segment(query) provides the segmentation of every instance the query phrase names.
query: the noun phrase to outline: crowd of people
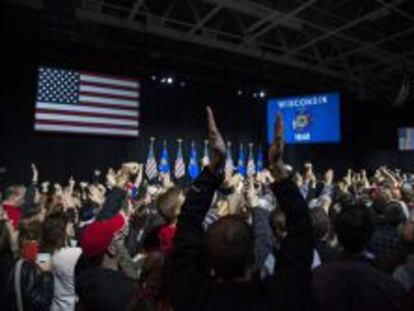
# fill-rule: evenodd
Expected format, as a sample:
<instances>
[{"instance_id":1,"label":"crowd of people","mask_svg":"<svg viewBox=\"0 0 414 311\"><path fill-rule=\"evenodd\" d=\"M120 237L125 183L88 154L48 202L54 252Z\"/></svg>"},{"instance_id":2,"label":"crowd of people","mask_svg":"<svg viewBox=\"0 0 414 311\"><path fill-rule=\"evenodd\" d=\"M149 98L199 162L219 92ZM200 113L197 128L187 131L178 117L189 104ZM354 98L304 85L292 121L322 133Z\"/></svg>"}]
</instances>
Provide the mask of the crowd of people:
<instances>
[{"instance_id":1,"label":"crowd of people","mask_svg":"<svg viewBox=\"0 0 414 311\"><path fill-rule=\"evenodd\" d=\"M95 170L93 180L86 182L70 179L65 186L40 180L42 174L32 164L32 180L26 185L12 185L3 190L0 211L0 310L146 310L150 311L195 310L414 310L414 176L382 166L370 177L365 171L355 172L351 170L341 179L331 168L319 177L309 162L294 170L283 162L283 120L279 115L276 119L274 141L268 152L268 169L246 177L225 172L226 145L216 125L212 111L207 107L207 118L211 158L198 177L188 185L177 184L168 174L160 174L155 182L145 179L143 166L137 163L124 163L117 172L110 168L105 174Z\"/></svg>"}]
</instances>

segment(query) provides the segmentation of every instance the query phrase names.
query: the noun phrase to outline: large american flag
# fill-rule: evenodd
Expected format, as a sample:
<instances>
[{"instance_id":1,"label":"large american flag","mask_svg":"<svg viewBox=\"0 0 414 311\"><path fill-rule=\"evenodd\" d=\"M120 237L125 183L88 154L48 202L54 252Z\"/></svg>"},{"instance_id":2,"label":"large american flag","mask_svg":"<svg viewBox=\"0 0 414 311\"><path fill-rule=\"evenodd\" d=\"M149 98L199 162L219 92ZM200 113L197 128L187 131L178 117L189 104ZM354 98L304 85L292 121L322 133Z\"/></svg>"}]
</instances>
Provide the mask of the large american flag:
<instances>
[{"instance_id":1,"label":"large american flag","mask_svg":"<svg viewBox=\"0 0 414 311\"><path fill-rule=\"evenodd\" d=\"M34 127L36 131L61 132L84 134L104 135L134 137L138 137L140 84L137 80L91 72L77 71L42 67L39 68L37 96L35 114L35 123Z\"/></svg>"}]
</instances>

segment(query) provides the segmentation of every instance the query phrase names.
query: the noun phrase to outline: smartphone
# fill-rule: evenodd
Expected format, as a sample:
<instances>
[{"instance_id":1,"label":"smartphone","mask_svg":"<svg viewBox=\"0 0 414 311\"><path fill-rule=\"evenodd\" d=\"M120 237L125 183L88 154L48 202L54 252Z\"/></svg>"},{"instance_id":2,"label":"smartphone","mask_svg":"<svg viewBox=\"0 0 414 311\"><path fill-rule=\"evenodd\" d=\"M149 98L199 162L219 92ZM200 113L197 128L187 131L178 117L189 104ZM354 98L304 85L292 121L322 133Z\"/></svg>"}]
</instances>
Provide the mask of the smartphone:
<instances>
[{"instance_id":1,"label":"smartphone","mask_svg":"<svg viewBox=\"0 0 414 311\"><path fill-rule=\"evenodd\" d=\"M37 255L36 262L37 264L41 264L48 263L51 261L51 255L48 253L40 253Z\"/></svg>"}]
</instances>

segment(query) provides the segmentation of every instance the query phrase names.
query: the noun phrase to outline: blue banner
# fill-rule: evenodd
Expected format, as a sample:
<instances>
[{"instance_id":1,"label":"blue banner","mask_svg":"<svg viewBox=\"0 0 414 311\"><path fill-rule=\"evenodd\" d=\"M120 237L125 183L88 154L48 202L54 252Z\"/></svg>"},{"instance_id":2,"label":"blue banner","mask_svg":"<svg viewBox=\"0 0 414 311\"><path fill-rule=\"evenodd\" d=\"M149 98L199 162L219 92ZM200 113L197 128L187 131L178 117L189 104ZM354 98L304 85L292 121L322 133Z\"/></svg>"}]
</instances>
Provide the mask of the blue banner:
<instances>
[{"instance_id":1,"label":"blue banner","mask_svg":"<svg viewBox=\"0 0 414 311\"><path fill-rule=\"evenodd\" d=\"M290 144L301 143L329 143L340 142L340 98L339 93L328 93L324 94L320 94L294 97L271 99L268 102L268 142L271 143L273 139L274 123L276 114L280 112L283 117L285 129L285 141Z\"/></svg>"}]
</instances>

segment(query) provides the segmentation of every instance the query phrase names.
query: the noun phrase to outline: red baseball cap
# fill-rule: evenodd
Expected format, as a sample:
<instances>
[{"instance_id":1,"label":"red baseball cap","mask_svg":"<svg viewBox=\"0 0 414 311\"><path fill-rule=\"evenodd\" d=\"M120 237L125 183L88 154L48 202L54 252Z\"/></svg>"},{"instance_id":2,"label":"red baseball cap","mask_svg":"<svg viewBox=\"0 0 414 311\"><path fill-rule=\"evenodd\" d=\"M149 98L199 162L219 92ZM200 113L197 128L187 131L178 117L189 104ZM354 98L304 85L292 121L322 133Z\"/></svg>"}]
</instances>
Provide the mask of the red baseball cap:
<instances>
[{"instance_id":1,"label":"red baseball cap","mask_svg":"<svg viewBox=\"0 0 414 311\"><path fill-rule=\"evenodd\" d=\"M105 253L110 245L115 235L119 232L125 227L126 221L123 215L117 213L117 215L105 220L99 220L95 221L86 227L85 228L82 234L80 245L83 251L86 256L91 258Z\"/></svg>"}]
</instances>

